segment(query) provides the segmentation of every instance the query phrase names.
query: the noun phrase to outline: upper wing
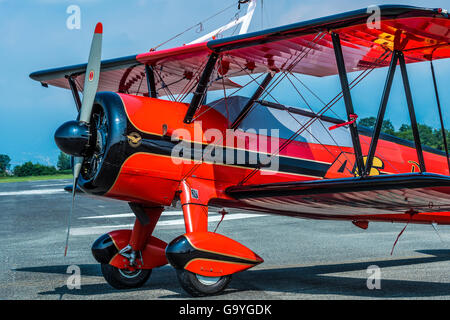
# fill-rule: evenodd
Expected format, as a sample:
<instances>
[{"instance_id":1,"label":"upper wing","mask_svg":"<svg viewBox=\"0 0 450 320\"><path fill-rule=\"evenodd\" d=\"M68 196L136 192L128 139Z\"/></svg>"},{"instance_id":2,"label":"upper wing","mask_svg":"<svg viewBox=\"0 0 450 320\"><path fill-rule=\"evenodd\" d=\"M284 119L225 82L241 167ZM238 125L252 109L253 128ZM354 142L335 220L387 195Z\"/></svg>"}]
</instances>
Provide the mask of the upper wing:
<instances>
[{"instance_id":1,"label":"upper wing","mask_svg":"<svg viewBox=\"0 0 450 320\"><path fill-rule=\"evenodd\" d=\"M324 76L337 74L334 52L330 33L334 32L340 35L347 72L362 70L368 67L383 67L388 65L390 61L380 61L379 58L387 51L400 50L404 52L406 62L410 63L450 57L450 20L446 14L440 14L440 9L429 9L406 6L385 5L379 7L379 25L372 24L374 16L368 9L363 9L313 20L293 24L250 34L207 42L208 47L216 52L220 52L239 64L229 69L234 70L251 63L259 72L269 69L276 71L287 71L318 76Z\"/></svg>"},{"instance_id":2,"label":"upper wing","mask_svg":"<svg viewBox=\"0 0 450 320\"><path fill-rule=\"evenodd\" d=\"M148 95L145 68L145 63L153 65L154 69L156 87L160 96L180 94L187 92L196 86L198 79L211 51L207 48L205 42L200 44L188 45L179 48L157 51L102 61L98 91L109 91L141 95ZM84 78L87 63L35 72L29 76L45 85L51 85L63 88L71 89L67 77L73 78L79 91L83 91ZM223 90L223 85L227 88L240 87L239 85L228 79L212 81L210 90Z\"/></svg>"},{"instance_id":3,"label":"upper wing","mask_svg":"<svg viewBox=\"0 0 450 320\"><path fill-rule=\"evenodd\" d=\"M438 10L405 6L386 5L380 6L379 27L372 24L372 12L363 9L247 34L159 51L154 51L122 58L102 61L99 90L103 90L143 95L148 94L145 76L145 64L153 65L155 72L156 87L160 96L188 92L195 87L211 52L221 53L221 57L211 78L209 90L221 90L240 86L228 79L237 76L272 71L287 71L317 76L325 76L338 74L331 40L330 31L339 33L346 66L348 72L362 70L368 67L386 67L389 62L378 59L386 52L396 49L404 51L406 63L410 63L450 57L450 20L447 15ZM70 89L66 76L71 76L75 78L79 90L83 90L84 75L86 64L34 72L29 77L42 83Z\"/></svg>"}]
</instances>

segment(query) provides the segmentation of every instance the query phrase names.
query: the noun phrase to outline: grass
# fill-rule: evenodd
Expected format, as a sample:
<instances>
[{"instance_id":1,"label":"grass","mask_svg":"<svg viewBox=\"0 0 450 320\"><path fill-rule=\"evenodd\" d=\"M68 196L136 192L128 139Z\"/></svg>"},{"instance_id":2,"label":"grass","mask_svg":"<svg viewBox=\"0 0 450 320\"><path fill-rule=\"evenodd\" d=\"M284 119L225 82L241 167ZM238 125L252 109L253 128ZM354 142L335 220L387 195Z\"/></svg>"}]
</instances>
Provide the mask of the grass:
<instances>
[{"instance_id":1,"label":"grass","mask_svg":"<svg viewBox=\"0 0 450 320\"><path fill-rule=\"evenodd\" d=\"M73 177L72 174L59 174L57 175L52 175L38 176L18 177L0 177L0 183L16 182L31 181L49 180L60 179L70 179Z\"/></svg>"}]
</instances>

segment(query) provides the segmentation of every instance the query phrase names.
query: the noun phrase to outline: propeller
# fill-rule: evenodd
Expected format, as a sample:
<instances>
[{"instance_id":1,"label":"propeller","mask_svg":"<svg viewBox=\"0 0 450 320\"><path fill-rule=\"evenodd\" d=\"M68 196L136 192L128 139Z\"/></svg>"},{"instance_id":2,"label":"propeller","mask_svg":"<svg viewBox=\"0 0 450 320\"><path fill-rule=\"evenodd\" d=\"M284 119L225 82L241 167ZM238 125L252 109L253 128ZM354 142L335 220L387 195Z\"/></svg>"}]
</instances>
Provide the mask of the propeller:
<instances>
[{"instance_id":1,"label":"propeller","mask_svg":"<svg viewBox=\"0 0 450 320\"><path fill-rule=\"evenodd\" d=\"M93 144L93 135L90 131L90 121L95 97L98 87L100 72L101 59L102 39L103 28L100 22L96 25L91 45L88 63L86 68L84 85L82 102L78 117L78 120L69 121L60 126L55 133L55 141L58 147L65 153L73 156L73 177L72 200L72 204L67 223L67 231L65 251L64 256L67 255L68 244L70 231L71 218L74 205L75 193L79 176L84 159Z\"/></svg>"}]
</instances>

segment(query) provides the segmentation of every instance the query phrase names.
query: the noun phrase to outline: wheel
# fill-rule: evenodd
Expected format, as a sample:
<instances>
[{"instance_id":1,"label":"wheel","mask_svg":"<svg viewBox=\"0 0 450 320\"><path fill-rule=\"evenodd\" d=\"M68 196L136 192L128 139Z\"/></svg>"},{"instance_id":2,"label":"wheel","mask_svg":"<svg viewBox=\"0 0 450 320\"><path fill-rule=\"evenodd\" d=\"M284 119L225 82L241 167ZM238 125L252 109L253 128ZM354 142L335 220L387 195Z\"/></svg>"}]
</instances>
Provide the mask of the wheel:
<instances>
[{"instance_id":1,"label":"wheel","mask_svg":"<svg viewBox=\"0 0 450 320\"><path fill-rule=\"evenodd\" d=\"M177 276L180 283L183 289L189 294L194 297L214 295L219 293L226 289L229 284L231 280L231 275L224 276L218 277L208 277L199 275L183 269L177 269Z\"/></svg>"},{"instance_id":2,"label":"wheel","mask_svg":"<svg viewBox=\"0 0 450 320\"><path fill-rule=\"evenodd\" d=\"M101 270L104 277L107 282L113 287L117 289L125 289L138 288L145 284L145 283L151 275L152 269L137 269L133 271L125 269L120 269L116 267L112 266L108 264L101 264Z\"/></svg>"}]
</instances>

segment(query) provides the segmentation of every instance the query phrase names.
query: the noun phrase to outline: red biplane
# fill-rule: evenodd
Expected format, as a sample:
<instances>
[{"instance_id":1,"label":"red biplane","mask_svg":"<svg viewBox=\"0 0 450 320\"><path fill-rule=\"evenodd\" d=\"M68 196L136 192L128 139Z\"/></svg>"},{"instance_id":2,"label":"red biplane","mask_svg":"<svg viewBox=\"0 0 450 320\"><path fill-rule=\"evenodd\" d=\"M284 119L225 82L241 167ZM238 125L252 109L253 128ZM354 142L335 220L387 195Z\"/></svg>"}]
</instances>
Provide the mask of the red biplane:
<instances>
[{"instance_id":1,"label":"red biplane","mask_svg":"<svg viewBox=\"0 0 450 320\"><path fill-rule=\"evenodd\" d=\"M192 296L217 294L227 287L232 275L261 263L263 259L242 244L208 229L208 207L233 208L303 218L347 220L364 229L370 221L450 224L450 168L446 138L444 133L445 151L436 150L421 144L406 64L431 61L450 57L450 20L445 10L392 5L380 6L379 27L368 23L371 13L363 9L270 29L109 60L101 61L102 24L96 26L88 63L31 73L30 77L45 86L50 85L71 89L79 113L78 120L66 122L54 134L59 149L73 157L74 177L73 196L78 185L85 193L127 201L137 218L132 230L116 230L101 236L92 246L92 254L101 265L105 280L115 288L137 288L147 280L153 268L169 263L176 269L181 286ZM338 75L342 91L318 112L290 107L265 100L277 83L299 74L321 77ZM357 126L350 90L375 68L386 68L387 74L374 129ZM401 73L414 140L408 141L380 132L393 79L398 64ZM165 207L179 201L183 210L186 232L167 244L151 235ZM231 79L245 75L257 88L250 98L237 95L243 87ZM324 114L340 99L344 100L347 119L333 118ZM218 89L226 93L221 99L206 104L206 93ZM445 133L436 84L436 95L429 100L439 108L440 122ZM356 79L350 83L346 73L360 71Z\"/></svg>"}]
</instances>

